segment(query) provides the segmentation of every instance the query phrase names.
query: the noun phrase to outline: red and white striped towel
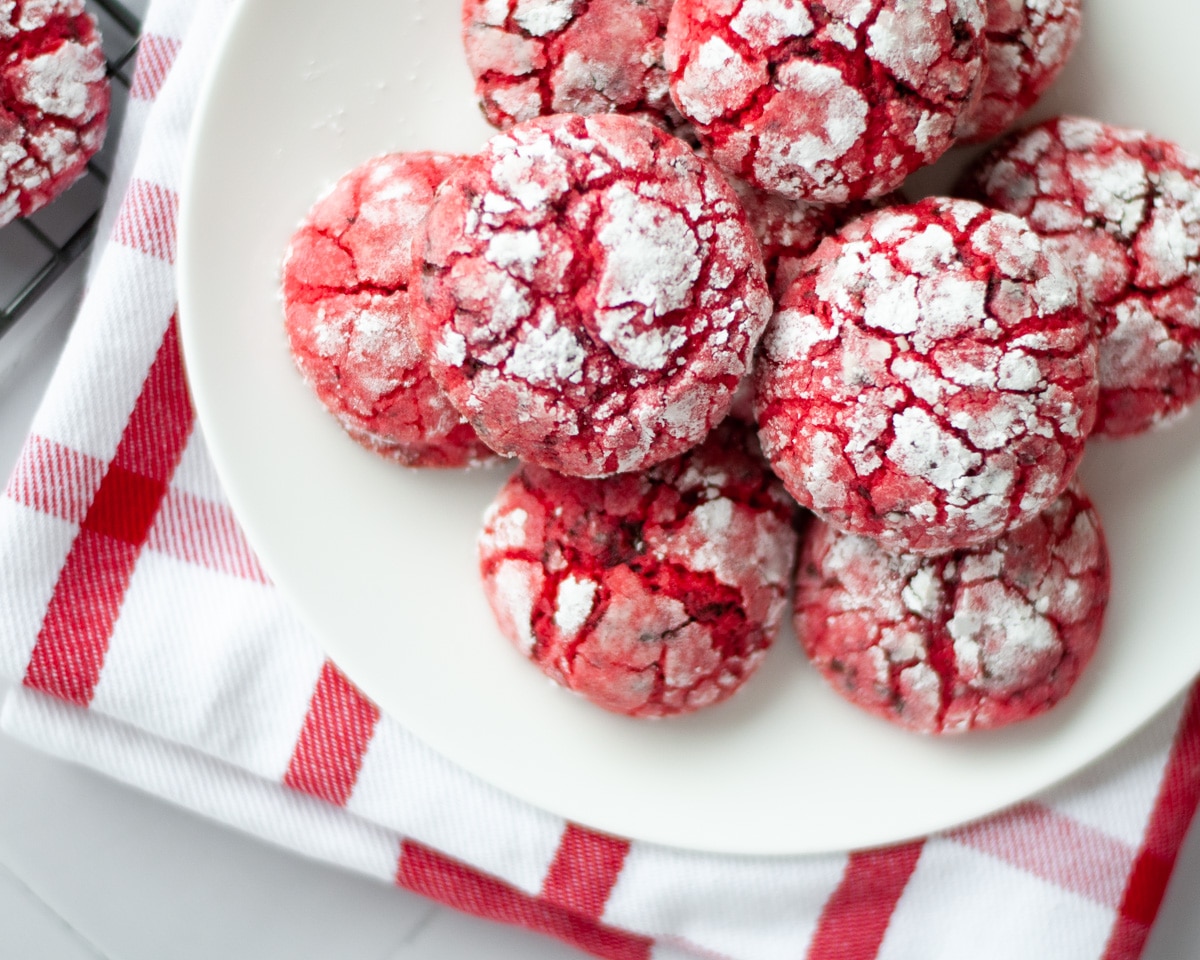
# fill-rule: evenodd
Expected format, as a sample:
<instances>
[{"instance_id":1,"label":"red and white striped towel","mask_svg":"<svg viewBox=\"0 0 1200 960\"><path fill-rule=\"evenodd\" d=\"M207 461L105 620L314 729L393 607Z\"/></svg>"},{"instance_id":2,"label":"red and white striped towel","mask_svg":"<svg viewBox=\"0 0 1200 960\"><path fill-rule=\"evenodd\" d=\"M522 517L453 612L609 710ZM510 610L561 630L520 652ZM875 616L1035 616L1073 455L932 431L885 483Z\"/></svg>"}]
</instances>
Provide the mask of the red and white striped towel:
<instances>
[{"instance_id":1,"label":"red and white striped towel","mask_svg":"<svg viewBox=\"0 0 1200 960\"><path fill-rule=\"evenodd\" d=\"M932 960L970 955L977 960L1132 960L1140 954L1200 793L1200 692L1174 705L1135 739L1063 787L984 823L886 850L807 858L761 859L698 855L602 836L516 801L447 763L367 702L329 663L266 578L222 497L187 398L175 325L174 225L184 143L199 85L229 6L220 0L156 0L148 17L105 234L75 331L0 506L0 672L17 683L0 720L9 733L297 851L406 887L464 910L549 933L605 958Z\"/></svg>"}]
</instances>

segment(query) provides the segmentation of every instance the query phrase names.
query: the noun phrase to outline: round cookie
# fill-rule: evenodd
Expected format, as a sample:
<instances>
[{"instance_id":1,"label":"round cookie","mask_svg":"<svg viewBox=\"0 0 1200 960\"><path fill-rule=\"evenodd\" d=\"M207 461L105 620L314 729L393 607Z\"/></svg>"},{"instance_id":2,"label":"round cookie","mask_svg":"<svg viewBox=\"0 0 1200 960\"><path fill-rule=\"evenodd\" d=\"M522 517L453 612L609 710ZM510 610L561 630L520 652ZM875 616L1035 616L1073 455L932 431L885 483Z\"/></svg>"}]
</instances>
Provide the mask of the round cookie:
<instances>
[{"instance_id":1,"label":"round cookie","mask_svg":"<svg viewBox=\"0 0 1200 960\"><path fill-rule=\"evenodd\" d=\"M842 533L816 520L802 545L797 577L794 623L805 652L833 689L854 704L899 725L925 733L945 734L1007 725L1043 713L1068 694L1097 647L1110 587L1109 559L1099 517L1076 483L1029 524L987 544L937 557L890 553L868 538Z\"/></svg>"},{"instance_id":2,"label":"round cookie","mask_svg":"<svg viewBox=\"0 0 1200 960\"><path fill-rule=\"evenodd\" d=\"M984 542L1034 517L1060 494L1074 473L1093 423L1097 393L1095 337L1072 275L1023 220L968 201L932 198L910 206L890 208L861 216L822 243L783 297L757 356L755 405L765 454L792 494L834 526L880 540L887 549L933 554Z\"/></svg>"},{"instance_id":3,"label":"round cookie","mask_svg":"<svg viewBox=\"0 0 1200 960\"><path fill-rule=\"evenodd\" d=\"M12 0L0 5L0 225L35 212L68 188L85 170L88 161L103 146L110 106L110 89L95 20L85 12L83 0Z\"/></svg>"},{"instance_id":4,"label":"round cookie","mask_svg":"<svg viewBox=\"0 0 1200 960\"><path fill-rule=\"evenodd\" d=\"M502 129L535 117L557 113L591 114L613 112L641 115L671 130L683 123L670 98L662 54L667 18L673 0L464 0L462 14L465 51L483 111L489 122Z\"/></svg>"},{"instance_id":5,"label":"round cookie","mask_svg":"<svg viewBox=\"0 0 1200 960\"><path fill-rule=\"evenodd\" d=\"M493 449L564 473L590 477L643 469L697 445L725 415L771 311L759 249L732 190L718 171L681 142L643 120L616 114L590 116L560 115L532 120L492 139L481 153L464 163L440 190L426 226L422 290L428 309L417 313L415 329L429 353L431 369L450 399Z\"/></svg>"},{"instance_id":6,"label":"round cookie","mask_svg":"<svg viewBox=\"0 0 1200 960\"><path fill-rule=\"evenodd\" d=\"M761 662L782 618L795 554L794 504L757 455L751 432L731 424L718 429L704 445L647 471L594 480L566 477L527 464L510 479L486 514L478 551L485 589L502 632L548 676L608 710L632 716L659 717L685 713L719 702L734 693Z\"/></svg>"},{"instance_id":7,"label":"round cookie","mask_svg":"<svg viewBox=\"0 0 1200 960\"><path fill-rule=\"evenodd\" d=\"M1037 101L1053 82L1069 58L1080 35L1082 24L1082 0L988 0L985 39L986 76L980 99L961 119L956 130L959 140L981 142L1000 134Z\"/></svg>"},{"instance_id":8,"label":"round cookie","mask_svg":"<svg viewBox=\"0 0 1200 960\"><path fill-rule=\"evenodd\" d=\"M283 263L282 291L286 329L295 363L320 400L357 442L407 466L462 467L494 456L441 393L411 332L411 284L414 278L413 239L432 202L436 188L463 158L432 152L377 156L344 175L313 207L292 238Z\"/></svg>"},{"instance_id":9,"label":"round cookie","mask_svg":"<svg viewBox=\"0 0 1200 960\"><path fill-rule=\"evenodd\" d=\"M1200 396L1200 159L1173 144L1142 132L1117 128L1089 119L1066 117L1049 121L1002 141L968 172L960 189L992 206L1024 216L1079 278L1085 295L1093 302L1098 321L1100 396L1096 433L1112 437L1135 435L1180 414Z\"/></svg>"},{"instance_id":10,"label":"round cookie","mask_svg":"<svg viewBox=\"0 0 1200 960\"><path fill-rule=\"evenodd\" d=\"M953 144L955 124L977 96L983 79L984 0L956 0L952 3L872 0L818 4L812 0L677 0L669 17L665 53L673 99L714 161L729 174L794 199L839 203L866 197L879 197L897 188L910 173L940 157Z\"/></svg>"}]
</instances>

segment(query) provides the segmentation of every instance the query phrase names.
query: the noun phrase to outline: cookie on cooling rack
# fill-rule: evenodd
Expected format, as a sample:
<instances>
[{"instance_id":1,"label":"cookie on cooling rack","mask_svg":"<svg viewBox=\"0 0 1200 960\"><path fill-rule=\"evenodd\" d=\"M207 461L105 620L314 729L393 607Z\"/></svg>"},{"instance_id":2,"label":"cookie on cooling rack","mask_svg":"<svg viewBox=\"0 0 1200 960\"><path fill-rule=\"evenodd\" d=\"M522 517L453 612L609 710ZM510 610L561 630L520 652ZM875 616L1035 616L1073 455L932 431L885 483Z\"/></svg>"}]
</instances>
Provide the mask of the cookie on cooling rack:
<instances>
[{"instance_id":1,"label":"cookie on cooling rack","mask_svg":"<svg viewBox=\"0 0 1200 960\"><path fill-rule=\"evenodd\" d=\"M110 106L110 91L105 62L95 20L85 12L83 0L11 0L0 6L0 225L35 212L63 192L82 175L90 158L103 146Z\"/></svg>"}]
</instances>

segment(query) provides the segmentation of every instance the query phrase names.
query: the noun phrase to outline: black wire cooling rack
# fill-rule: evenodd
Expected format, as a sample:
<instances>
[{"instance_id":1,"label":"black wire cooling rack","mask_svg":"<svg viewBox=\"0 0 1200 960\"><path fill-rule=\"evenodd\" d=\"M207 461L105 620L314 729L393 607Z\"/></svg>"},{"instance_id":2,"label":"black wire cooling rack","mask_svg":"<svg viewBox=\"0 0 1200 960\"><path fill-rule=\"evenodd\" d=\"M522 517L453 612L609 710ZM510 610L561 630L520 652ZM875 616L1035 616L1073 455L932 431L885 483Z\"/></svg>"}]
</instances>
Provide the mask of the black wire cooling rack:
<instances>
[{"instance_id":1,"label":"black wire cooling rack","mask_svg":"<svg viewBox=\"0 0 1200 960\"><path fill-rule=\"evenodd\" d=\"M116 133L120 128L131 83L132 66L141 29L141 20L118 0L88 0L86 7L97 18L112 86L112 108L106 145L88 164L86 174L58 199L30 217L17 220L0 229L0 337L4 336L86 251L94 240L115 152Z\"/></svg>"}]
</instances>

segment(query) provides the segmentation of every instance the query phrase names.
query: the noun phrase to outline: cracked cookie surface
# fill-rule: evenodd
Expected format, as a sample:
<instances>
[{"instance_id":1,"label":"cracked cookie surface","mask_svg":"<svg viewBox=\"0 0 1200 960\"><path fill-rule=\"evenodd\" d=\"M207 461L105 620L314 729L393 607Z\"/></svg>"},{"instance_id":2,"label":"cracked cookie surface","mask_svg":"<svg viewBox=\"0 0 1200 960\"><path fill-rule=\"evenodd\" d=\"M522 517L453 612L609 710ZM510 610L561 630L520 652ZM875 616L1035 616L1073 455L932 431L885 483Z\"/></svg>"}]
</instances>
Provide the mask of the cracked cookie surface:
<instances>
[{"instance_id":1,"label":"cracked cookie surface","mask_svg":"<svg viewBox=\"0 0 1200 960\"><path fill-rule=\"evenodd\" d=\"M286 331L296 364L322 403L358 443L408 466L462 467L495 457L442 394L412 333L410 317L415 266L412 247L419 226L427 214L437 187L464 158L437 153L410 153L375 157L344 175L313 207L290 241L283 265L282 290Z\"/></svg>"},{"instance_id":2,"label":"cracked cookie surface","mask_svg":"<svg viewBox=\"0 0 1200 960\"><path fill-rule=\"evenodd\" d=\"M592 480L563 476L527 464L512 477L487 512L479 544L480 565L486 593L503 634L550 677L612 712L653 718L690 712L730 697L759 665L783 617L795 553L794 503L758 457L752 434L733 423L718 429L704 445L646 472Z\"/></svg>"},{"instance_id":3,"label":"cracked cookie surface","mask_svg":"<svg viewBox=\"0 0 1200 960\"><path fill-rule=\"evenodd\" d=\"M977 97L983 77L983 32L985 17L982 0L769 0L676 0L668 22L665 57L673 98L713 160L732 176L795 199L838 203L885 194L897 188L911 172L936 160L953 142L955 124Z\"/></svg>"},{"instance_id":4,"label":"cracked cookie surface","mask_svg":"<svg viewBox=\"0 0 1200 960\"><path fill-rule=\"evenodd\" d=\"M1025 217L1077 276L1097 315L1099 340L1100 401L1096 433L1114 437L1134 435L1180 415L1200 397L1200 158L1163 139L1083 118L1065 117L1049 121L1002 141L965 176L962 191L990 205Z\"/></svg>"},{"instance_id":5,"label":"cracked cookie surface","mask_svg":"<svg viewBox=\"0 0 1200 960\"><path fill-rule=\"evenodd\" d=\"M440 190L425 229L422 292L427 309L417 311L416 327L434 374L450 399L493 449L570 475L597 476L643 469L694 447L725 415L772 309L759 249L734 193L717 170L676 139L643 120L615 114L588 116L562 115L535 119L494 137L480 154L464 163Z\"/></svg>"},{"instance_id":6,"label":"cracked cookie surface","mask_svg":"<svg viewBox=\"0 0 1200 960\"><path fill-rule=\"evenodd\" d=\"M1036 716L1068 694L1097 647L1110 588L1110 566L1100 519L1078 484L1074 485L1030 523L987 544L937 557L890 553L868 538L842 533L817 520L804 538L798 567L794 617L796 632L809 658L833 688L851 702L894 723L925 733L952 733L998 727Z\"/></svg>"},{"instance_id":7,"label":"cracked cookie surface","mask_svg":"<svg viewBox=\"0 0 1200 960\"><path fill-rule=\"evenodd\" d=\"M491 124L503 129L534 117L559 113L591 114L613 112L640 115L675 132L684 122L671 101L662 56L667 19L673 0L464 0L462 16L465 52L483 112Z\"/></svg>"},{"instance_id":8,"label":"cracked cookie surface","mask_svg":"<svg viewBox=\"0 0 1200 960\"><path fill-rule=\"evenodd\" d=\"M968 201L934 198L911 205L863 215L823 242L783 297L759 351L755 371L755 407L765 454L794 497L836 527L878 539L889 549L932 554L987 541L1032 518L1060 494L1073 475L1094 420L1097 394L1095 335L1072 274L1022 219Z\"/></svg>"},{"instance_id":9,"label":"cracked cookie surface","mask_svg":"<svg viewBox=\"0 0 1200 960\"><path fill-rule=\"evenodd\" d=\"M961 118L956 130L957 137L964 141L982 142L1001 133L1036 102L1055 80L1072 53L1082 30L1082 0L988 0L985 36L986 75L979 101Z\"/></svg>"}]
</instances>

